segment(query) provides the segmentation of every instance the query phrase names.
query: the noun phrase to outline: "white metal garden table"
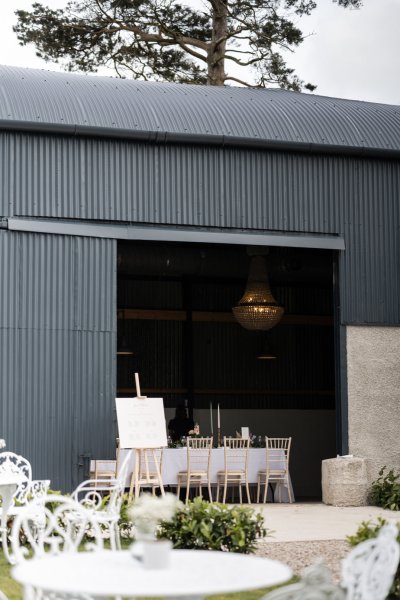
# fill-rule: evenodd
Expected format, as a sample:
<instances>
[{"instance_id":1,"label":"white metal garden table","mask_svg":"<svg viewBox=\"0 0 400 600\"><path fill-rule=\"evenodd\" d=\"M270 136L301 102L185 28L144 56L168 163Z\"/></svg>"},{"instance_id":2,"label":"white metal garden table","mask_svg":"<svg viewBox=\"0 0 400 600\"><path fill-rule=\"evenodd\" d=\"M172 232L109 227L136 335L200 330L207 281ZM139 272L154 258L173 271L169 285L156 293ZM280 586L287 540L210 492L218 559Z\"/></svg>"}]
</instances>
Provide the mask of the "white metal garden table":
<instances>
[{"instance_id":1,"label":"white metal garden table","mask_svg":"<svg viewBox=\"0 0 400 600\"><path fill-rule=\"evenodd\" d=\"M65 553L61 555L29 560L13 568L12 575L24 588L24 600L55 598L61 596L65 598L75 598L81 596L92 598L120 596L129 598L142 597L162 597L170 599L199 600L211 594L235 592L266 587L286 582L293 576L290 568L282 563L270 559L240 554L210 551L190 550L172 550L170 567L160 570L145 570L140 561L134 558L129 551L116 551L104 550L99 552Z\"/></svg>"}]
</instances>

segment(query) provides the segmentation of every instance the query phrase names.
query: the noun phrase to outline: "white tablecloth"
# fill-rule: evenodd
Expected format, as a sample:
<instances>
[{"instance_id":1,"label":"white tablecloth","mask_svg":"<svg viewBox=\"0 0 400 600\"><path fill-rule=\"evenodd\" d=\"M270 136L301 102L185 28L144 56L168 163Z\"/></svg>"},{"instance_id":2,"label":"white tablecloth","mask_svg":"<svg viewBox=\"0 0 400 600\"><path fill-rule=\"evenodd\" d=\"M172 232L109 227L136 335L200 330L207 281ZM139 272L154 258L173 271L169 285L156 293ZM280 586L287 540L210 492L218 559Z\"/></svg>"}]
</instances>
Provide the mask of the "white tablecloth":
<instances>
[{"instance_id":1,"label":"white tablecloth","mask_svg":"<svg viewBox=\"0 0 400 600\"><path fill-rule=\"evenodd\" d=\"M162 476L164 485L177 486L177 472L186 470L187 466L187 448L165 448L163 457ZM266 468L266 448L250 448L248 462L248 476L250 484L256 484L258 472ZM224 469L224 448L212 448L211 471L211 480L214 485L217 481L217 472ZM279 495L282 502L289 502L289 497L287 488L282 485L279 493L277 488L275 491L275 501L279 501ZM126 485L130 486L131 475L134 468L134 452L132 452L132 457L128 471L128 475ZM120 449L120 464L131 450ZM108 468L106 463L104 463L104 471ZM277 463L274 461L274 468L277 468ZM291 488L292 494L294 499L293 489ZM271 495L269 491L269 499L271 499ZM99 467L103 470L101 463ZM291 487L290 475L289 482ZM283 452L279 450L275 452Z\"/></svg>"}]
</instances>

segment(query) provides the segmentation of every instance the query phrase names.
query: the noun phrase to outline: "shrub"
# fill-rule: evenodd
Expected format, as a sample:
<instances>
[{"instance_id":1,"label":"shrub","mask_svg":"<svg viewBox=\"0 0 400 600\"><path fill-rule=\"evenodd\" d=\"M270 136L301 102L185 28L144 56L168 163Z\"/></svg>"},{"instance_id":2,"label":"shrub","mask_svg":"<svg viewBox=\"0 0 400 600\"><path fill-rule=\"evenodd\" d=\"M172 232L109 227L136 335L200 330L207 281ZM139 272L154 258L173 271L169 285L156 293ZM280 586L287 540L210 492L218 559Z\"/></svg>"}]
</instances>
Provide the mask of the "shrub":
<instances>
[{"instance_id":1,"label":"shrub","mask_svg":"<svg viewBox=\"0 0 400 600\"><path fill-rule=\"evenodd\" d=\"M380 530L388 521L378 516L377 522L365 521L362 522L357 531L353 536L348 536L347 540L351 546L355 546L364 541L377 537ZM398 600L400 597L400 565L399 565L387 600ZM400 523L396 523L399 530L397 540L400 544Z\"/></svg>"},{"instance_id":2,"label":"shrub","mask_svg":"<svg viewBox=\"0 0 400 600\"><path fill-rule=\"evenodd\" d=\"M399 480L400 476L399 474L395 474L393 469L389 470L388 473L384 473L387 467L385 465L379 472L379 478L372 483L370 494L370 500L372 504L379 506L385 509L396 510L400 510L400 484Z\"/></svg>"},{"instance_id":3,"label":"shrub","mask_svg":"<svg viewBox=\"0 0 400 600\"><path fill-rule=\"evenodd\" d=\"M237 506L230 507L217 503L210 503L200 498L196 499L177 512L171 522L162 522L157 534L159 538L166 538L172 541L175 549L198 549L227 551L241 553L253 553L256 547L256 540L267 535L267 531L264 527L264 520L262 515L255 512L251 507Z\"/></svg>"}]
</instances>

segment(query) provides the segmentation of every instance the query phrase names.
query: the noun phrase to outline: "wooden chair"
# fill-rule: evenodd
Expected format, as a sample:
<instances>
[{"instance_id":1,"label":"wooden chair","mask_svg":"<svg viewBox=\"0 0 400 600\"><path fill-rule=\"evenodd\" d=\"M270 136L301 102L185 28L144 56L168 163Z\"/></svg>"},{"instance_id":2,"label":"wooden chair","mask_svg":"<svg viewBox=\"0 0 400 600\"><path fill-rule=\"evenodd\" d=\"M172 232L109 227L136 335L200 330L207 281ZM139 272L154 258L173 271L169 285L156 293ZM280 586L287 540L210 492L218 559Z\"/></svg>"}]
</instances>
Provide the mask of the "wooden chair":
<instances>
[{"instance_id":1,"label":"wooden chair","mask_svg":"<svg viewBox=\"0 0 400 600\"><path fill-rule=\"evenodd\" d=\"M211 467L211 452L213 445L213 437L187 437L186 441L187 447L187 470L178 472L178 480L177 495L179 499L181 486L186 487L186 504L189 499L190 486L198 489L199 496L202 496L202 486L207 485L210 503L212 502L211 483L211 477L210 473Z\"/></svg>"},{"instance_id":2,"label":"wooden chair","mask_svg":"<svg viewBox=\"0 0 400 600\"><path fill-rule=\"evenodd\" d=\"M11 533L12 563L19 563L30 558L37 559L49 554L60 554L64 552L78 551L82 543L86 543L88 550L103 550L103 536L99 522L94 517L92 512L70 497L52 494L43 496L41 504L34 501L30 502L14 517ZM89 540L86 539L89 533Z\"/></svg>"},{"instance_id":3,"label":"wooden chair","mask_svg":"<svg viewBox=\"0 0 400 600\"><path fill-rule=\"evenodd\" d=\"M157 488L162 489L162 496L163 494L162 474L163 454L163 448L157 448L153 449L140 449L139 484L140 488L151 488L153 496L155 494ZM134 471L131 476L129 498L131 499L133 495L135 474Z\"/></svg>"},{"instance_id":4,"label":"wooden chair","mask_svg":"<svg viewBox=\"0 0 400 600\"><path fill-rule=\"evenodd\" d=\"M273 482L280 484L278 488L279 498L281 501L281 485L285 485L288 488L289 502L293 503L293 497L291 487L289 480L289 462L292 437L282 438L274 438L266 437L266 469L258 471L257 480L257 502L259 502L261 486L265 485L263 500L266 504L268 488L268 484Z\"/></svg>"},{"instance_id":5,"label":"wooden chair","mask_svg":"<svg viewBox=\"0 0 400 600\"><path fill-rule=\"evenodd\" d=\"M219 494L220 486L223 485L223 503L226 503L227 486L238 486L240 503L242 503L242 485L245 485L246 489L248 503L250 503L250 496L248 480L248 462L249 438L228 437L224 437L224 471L217 471L217 501L219 501Z\"/></svg>"},{"instance_id":6,"label":"wooden chair","mask_svg":"<svg viewBox=\"0 0 400 600\"><path fill-rule=\"evenodd\" d=\"M322 560L304 569L301 575L301 580L297 583L281 587L269 593L261 598L261 600L345 600L346 596L341 587L333 583L331 573Z\"/></svg>"},{"instance_id":7,"label":"wooden chair","mask_svg":"<svg viewBox=\"0 0 400 600\"><path fill-rule=\"evenodd\" d=\"M116 440L116 459L96 459L92 461L93 465L93 469L91 472L91 478L93 481L104 480L112 480L117 478L118 472L119 450L120 452L119 443L119 437Z\"/></svg>"},{"instance_id":8,"label":"wooden chair","mask_svg":"<svg viewBox=\"0 0 400 600\"><path fill-rule=\"evenodd\" d=\"M93 482L100 480L108 480L110 481L116 478L117 474L117 461L112 459L107 459L103 460L95 459L93 462L93 477L92 475Z\"/></svg>"},{"instance_id":9,"label":"wooden chair","mask_svg":"<svg viewBox=\"0 0 400 600\"><path fill-rule=\"evenodd\" d=\"M129 465L131 458L131 452L129 452L125 458L118 472L118 477L113 480L88 480L83 482L76 488L72 494L72 499L86 508L90 513L92 520L97 522L105 536L109 536L112 550L121 549L119 530L119 525L118 525ZM104 505L104 496L109 496L108 500Z\"/></svg>"},{"instance_id":10,"label":"wooden chair","mask_svg":"<svg viewBox=\"0 0 400 600\"><path fill-rule=\"evenodd\" d=\"M399 563L400 549L397 540L399 533L396 525L392 523L382 527L376 538L367 540L354 547L342 562L342 585L346 590L346 600L385 600L389 593Z\"/></svg>"}]
</instances>

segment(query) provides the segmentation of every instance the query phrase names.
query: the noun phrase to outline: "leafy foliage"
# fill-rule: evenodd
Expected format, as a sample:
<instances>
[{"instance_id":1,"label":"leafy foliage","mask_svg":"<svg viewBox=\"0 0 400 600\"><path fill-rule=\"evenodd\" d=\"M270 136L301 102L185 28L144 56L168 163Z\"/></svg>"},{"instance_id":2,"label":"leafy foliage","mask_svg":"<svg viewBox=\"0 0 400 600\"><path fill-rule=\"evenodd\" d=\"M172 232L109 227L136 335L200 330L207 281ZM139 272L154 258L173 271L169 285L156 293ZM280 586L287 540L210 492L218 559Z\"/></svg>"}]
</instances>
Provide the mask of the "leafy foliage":
<instances>
[{"instance_id":1,"label":"leafy foliage","mask_svg":"<svg viewBox=\"0 0 400 600\"><path fill-rule=\"evenodd\" d=\"M347 540L351 546L355 546L364 541L375 538L377 537L381 528L389 522L385 519L378 517L377 522L365 521L362 522L357 531L353 536L348 536ZM400 565L399 565L387 600L395 600L400 598ZM397 540L400 544L400 523L396 523L399 531Z\"/></svg>"},{"instance_id":2,"label":"leafy foliage","mask_svg":"<svg viewBox=\"0 0 400 600\"><path fill-rule=\"evenodd\" d=\"M395 474L394 470L392 469L385 473L387 468L385 465L379 472L379 478L373 482L371 487L370 496L371 503L382 508L392 510L400 510L400 474Z\"/></svg>"},{"instance_id":3,"label":"leafy foliage","mask_svg":"<svg viewBox=\"0 0 400 600\"><path fill-rule=\"evenodd\" d=\"M199 498L196 499L177 512L171 521L162 523L158 532L158 537L170 539L176 549L202 549L227 551L241 553L253 553L256 546L256 540L268 534L264 526L263 516L249 507L239 506L230 507L217 503L210 503Z\"/></svg>"},{"instance_id":4,"label":"leafy foliage","mask_svg":"<svg viewBox=\"0 0 400 600\"><path fill-rule=\"evenodd\" d=\"M351 546L355 546L362 542L367 541L365 540L373 539L377 537L381 528L388 523L387 520L381 517L377 517L377 522L367 521L362 521L358 529L355 534L351 536L347 536L346 539Z\"/></svg>"},{"instance_id":5,"label":"leafy foliage","mask_svg":"<svg viewBox=\"0 0 400 600\"><path fill-rule=\"evenodd\" d=\"M175 0L70 0L64 9L52 9L38 2L33 3L31 11L17 10L18 23L14 28L21 45L34 44L38 56L48 61L62 62L67 69L94 73L99 67L112 66L121 78L128 73L134 78L223 85L229 80L250 85L248 81L235 76L226 69L227 64L243 68L247 73L251 69L256 86L264 87L272 83L288 89L300 90L303 86L311 90L314 86L303 83L286 63L284 53L295 49L304 39L301 31L294 22L298 17L310 14L316 7L315 0L203 0L198 7ZM340 5L358 7L362 0L335 0Z\"/></svg>"}]
</instances>

